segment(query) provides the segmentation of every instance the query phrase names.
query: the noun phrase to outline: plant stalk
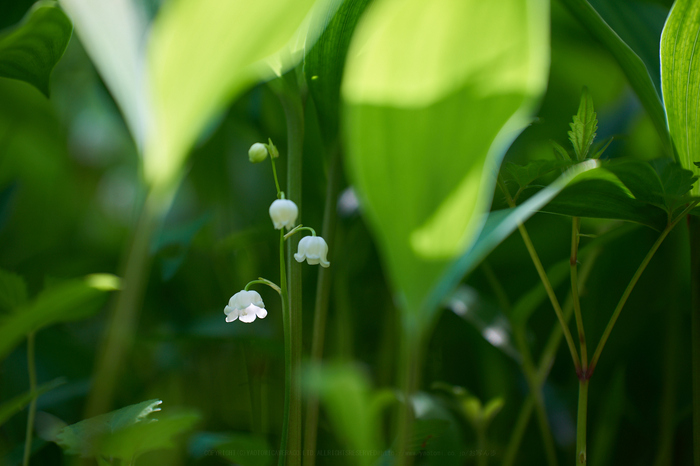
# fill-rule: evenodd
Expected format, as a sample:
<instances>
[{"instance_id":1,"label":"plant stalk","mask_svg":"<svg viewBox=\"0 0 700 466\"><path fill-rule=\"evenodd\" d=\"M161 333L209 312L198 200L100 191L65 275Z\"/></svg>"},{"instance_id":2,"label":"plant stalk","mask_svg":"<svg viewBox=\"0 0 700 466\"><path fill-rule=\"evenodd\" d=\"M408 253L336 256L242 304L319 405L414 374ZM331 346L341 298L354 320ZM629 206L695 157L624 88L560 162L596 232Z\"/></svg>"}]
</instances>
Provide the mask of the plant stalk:
<instances>
[{"instance_id":1,"label":"plant stalk","mask_svg":"<svg viewBox=\"0 0 700 466\"><path fill-rule=\"evenodd\" d=\"M690 236L691 264L691 328L692 384L693 444L694 462L695 466L700 466L700 219L692 215L688 215L688 225Z\"/></svg>"},{"instance_id":2,"label":"plant stalk","mask_svg":"<svg viewBox=\"0 0 700 466\"><path fill-rule=\"evenodd\" d=\"M576 322L578 334L581 353L581 360L582 370L584 374L588 371L588 357L585 333L580 304L578 285L578 267L577 262L579 239L580 221L580 217L573 217L572 222L571 254L570 257L570 274L573 306Z\"/></svg>"},{"instance_id":3,"label":"plant stalk","mask_svg":"<svg viewBox=\"0 0 700 466\"><path fill-rule=\"evenodd\" d=\"M578 413L577 414L577 431L576 454L576 466L585 465L587 461L586 444L587 416L588 390L589 380L586 378L582 378L579 383Z\"/></svg>"},{"instance_id":4,"label":"plant stalk","mask_svg":"<svg viewBox=\"0 0 700 466\"><path fill-rule=\"evenodd\" d=\"M31 401L29 406L26 433L25 444L23 458L23 466L28 466L31 454L31 449L33 437L34 425L36 410L36 404L37 398L35 395ZM27 338L27 351L28 369L30 389L30 393L36 393L37 385L35 359L35 332L33 331L28 333Z\"/></svg>"},{"instance_id":5,"label":"plant stalk","mask_svg":"<svg viewBox=\"0 0 700 466\"><path fill-rule=\"evenodd\" d=\"M327 316L329 304L332 277L330 268L319 268L316 294L311 352L310 357L311 364L316 364L320 362L323 354ZM322 235L326 240L332 257L337 220L336 215L337 198L340 184L340 156L339 149L335 148L332 154L328 174L322 231ZM319 403L318 396L313 395L307 401L304 438L304 457L303 462L304 466L315 466Z\"/></svg>"},{"instance_id":6,"label":"plant stalk","mask_svg":"<svg viewBox=\"0 0 700 466\"><path fill-rule=\"evenodd\" d=\"M280 270L280 281L284 336L285 358L285 385L284 412L283 423L278 461L278 466L284 466L286 462L289 439L290 409L292 388L292 351L291 347L292 343L290 310L289 305L289 298L287 286L287 278L285 258L284 239L284 229L280 229L280 246L279 250Z\"/></svg>"}]
</instances>

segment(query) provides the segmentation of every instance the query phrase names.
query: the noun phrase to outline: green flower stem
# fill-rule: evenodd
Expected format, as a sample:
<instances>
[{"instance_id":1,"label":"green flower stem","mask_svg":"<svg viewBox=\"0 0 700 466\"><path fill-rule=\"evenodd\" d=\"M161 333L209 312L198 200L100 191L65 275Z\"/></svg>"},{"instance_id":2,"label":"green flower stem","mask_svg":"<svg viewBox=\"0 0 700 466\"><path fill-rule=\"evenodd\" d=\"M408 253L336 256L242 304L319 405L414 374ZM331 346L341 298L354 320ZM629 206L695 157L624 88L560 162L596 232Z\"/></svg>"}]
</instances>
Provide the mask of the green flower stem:
<instances>
[{"instance_id":1,"label":"green flower stem","mask_svg":"<svg viewBox=\"0 0 700 466\"><path fill-rule=\"evenodd\" d=\"M320 362L323 354L326 324L332 279L331 268L319 268L316 295L312 342L310 358L311 364L316 364ZM331 251L333 251L335 231L337 222L336 210L337 200L340 184L340 150L336 147L333 152L329 169L323 220L322 233ZM315 466L319 402L318 396L311 396L307 402L304 435L304 450L305 454L303 462L304 466Z\"/></svg>"},{"instance_id":2,"label":"green flower stem","mask_svg":"<svg viewBox=\"0 0 700 466\"><path fill-rule=\"evenodd\" d=\"M282 199L283 197L280 187L277 174L274 158L270 156L271 163L277 194L278 199Z\"/></svg>"},{"instance_id":3,"label":"green flower stem","mask_svg":"<svg viewBox=\"0 0 700 466\"><path fill-rule=\"evenodd\" d=\"M580 373L581 367L580 360L572 337L568 327L564 319L560 305L536 251L527 231L522 223L518 223L518 229L545 289L564 333L577 374ZM507 188L499 176L498 184L504 195L508 204L511 208L515 208L516 206Z\"/></svg>"},{"instance_id":4,"label":"green flower stem","mask_svg":"<svg viewBox=\"0 0 700 466\"><path fill-rule=\"evenodd\" d=\"M639 279L654 255L666 237L675 226L679 220L683 218L700 202L696 201L691 204L665 228L643 260L629 283L611 317L600 341L591 360L587 376L590 378L596 367L603 349L622 310L626 302Z\"/></svg>"},{"instance_id":5,"label":"green flower stem","mask_svg":"<svg viewBox=\"0 0 700 466\"><path fill-rule=\"evenodd\" d=\"M249 292L249 287L253 285L254 284L264 284L275 290L275 291L281 295L282 291L279 286L278 287L275 283L261 277L260 277L256 280L251 281L245 286L244 290Z\"/></svg>"},{"instance_id":6,"label":"green flower stem","mask_svg":"<svg viewBox=\"0 0 700 466\"><path fill-rule=\"evenodd\" d=\"M289 452L287 464L291 466L301 466L302 431L301 422L301 386L299 372L301 363L302 349L302 277L300 264L293 260L293 255L297 249L299 237L291 237L287 242L287 269L289 280L287 293L289 305L291 366L291 379L288 440L287 448ZM299 209L299 219L303 213L302 202L302 160L304 133L304 106L294 69L281 78L274 80L270 83L273 90L279 98L286 117L288 150L287 161L287 198L295 202Z\"/></svg>"},{"instance_id":7,"label":"green flower stem","mask_svg":"<svg viewBox=\"0 0 700 466\"><path fill-rule=\"evenodd\" d=\"M585 378L579 380L579 395L578 402L577 425L576 459L576 465L586 465L587 461L586 446L587 414L588 392L589 379Z\"/></svg>"},{"instance_id":8,"label":"green flower stem","mask_svg":"<svg viewBox=\"0 0 700 466\"><path fill-rule=\"evenodd\" d=\"M310 227L306 227L300 224L301 225L299 225L295 227L287 233L284 235L285 240L302 230L307 230L311 232L312 236L316 236L316 233L314 229Z\"/></svg>"},{"instance_id":9,"label":"green flower stem","mask_svg":"<svg viewBox=\"0 0 700 466\"><path fill-rule=\"evenodd\" d=\"M572 217L572 224L571 252L570 259L570 273L573 307L578 333L581 355L581 360L582 370L585 375L588 368L588 358L586 341L584 327L581 310L578 287L578 269L577 260L579 241L580 217Z\"/></svg>"},{"instance_id":10,"label":"green flower stem","mask_svg":"<svg viewBox=\"0 0 700 466\"><path fill-rule=\"evenodd\" d=\"M36 402L37 398L35 395L31 400L28 413L26 433L25 444L23 459L23 466L28 466L31 454L31 448L33 437L34 425L36 410ZM28 369L30 388L30 393L36 393L37 386L35 360L35 332L28 332L27 339L27 353Z\"/></svg>"},{"instance_id":11,"label":"green flower stem","mask_svg":"<svg viewBox=\"0 0 700 466\"><path fill-rule=\"evenodd\" d=\"M278 466L284 466L287 458L286 452L288 448L292 380L292 346L291 323L286 269L284 243L284 235L283 230L280 230L280 281L284 336L285 358L285 388L283 424L278 462Z\"/></svg>"}]
</instances>

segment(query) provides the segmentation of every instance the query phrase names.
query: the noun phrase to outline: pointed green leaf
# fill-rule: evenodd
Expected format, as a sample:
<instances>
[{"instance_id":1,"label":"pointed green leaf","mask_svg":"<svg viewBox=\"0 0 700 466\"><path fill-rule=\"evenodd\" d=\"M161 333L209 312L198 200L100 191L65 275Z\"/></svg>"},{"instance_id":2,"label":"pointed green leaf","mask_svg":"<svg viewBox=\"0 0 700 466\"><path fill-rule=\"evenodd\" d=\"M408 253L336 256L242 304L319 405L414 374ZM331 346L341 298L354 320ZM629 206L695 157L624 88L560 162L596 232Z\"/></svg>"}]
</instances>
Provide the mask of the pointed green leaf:
<instances>
[{"instance_id":1,"label":"pointed green leaf","mask_svg":"<svg viewBox=\"0 0 700 466\"><path fill-rule=\"evenodd\" d=\"M3 403L0 407L0 426L2 426L10 417L19 412L34 399L51 390L65 383L65 379L59 378L45 384L41 385L34 391L27 392L17 396Z\"/></svg>"},{"instance_id":2,"label":"pointed green leaf","mask_svg":"<svg viewBox=\"0 0 700 466\"><path fill-rule=\"evenodd\" d=\"M60 0L61 4L75 24L76 33L112 95L121 111L138 148L142 151L150 120L149 96L147 92L144 72L145 62L144 49L149 27L141 3L133 0L115 0L105 1L83 0Z\"/></svg>"},{"instance_id":3,"label":"pointed green leaf","mask_svg":"<svg viewBox=\"0 0 700 466\"><path fill-rule=\"evenodd\" d=\"M683 168L672 160L663 158L650 161L650 165L654 168L660 179L663 187L663 193L668 196L675 197L681 197L691 191L694 183L697 181L698 177L690 170Z\"/></svg>"},{"instance_id":4,"label":"pointed green leaf","mask_svg":"<svg viewBox=\"0 0 700 466\"><path fill-rule=\"evenodd\" d=\"M263 60L274 54L290 41L309 12L314 0L260 0L254 1L182 0L165 4L154 21L148 51L148 67L153 108L154 123L146 144L145 159L145 178L152 184L170 183L176 178L191 147L210 120L247 87L262 77L272 77L275 71Z\"/></svg>"},{"instance_id":5,"label":"pointed green leaf","mask_svg":"<svg viewBox=\"0 0 700 466\"><path fill-rule=\"evenodd\" d=\"M0 269L0 310L7 311L14 311L18 308L26 303L27 299L27 291L26 284L23 278L16 274Z\"/></svg>"},{"instance_id":6,"label":"pointed green leaf","mask_svg":"<svg viewBox=\"0 0 700 466\"><path fill-rule=\"evenodd\" d=\"M66 453L88 457L99 455L101 443L106 435L122 430L139 423L147 423L152 422L148 417L152 412L160 410L159 406L163 401L155 399L135 404L64 427L56 436L56 443L65 449Z\"/></svg>"},{"instance_id":7,"label":"pointed green leaf","mask_svg":"<svg viewBox=\"0 0 700 466\"><path fill-rule=\"evenodd\" d=\"M581 161L586 159L590 148L596 136L597 124L597 119L592 98L588 90L584 88L581 98L580 105L577 114L573 116L573 121L570 125L572 129L568 133L571 143L577 156L577 160Z\"/></svg>"},{"instance_id":8,"label":"pointed green leaf","mask_svg":"<svg viewBox=\"0 0 700 466\"><path fill-rule=\"evenodd\" d=\"M305 58L304 69L309 90L314 100L323 134L327 142L332 142L338 134L340 106L340 89L347 53L352 35L361 16L370 0L344 0L331 20L320 38Z\"/></svg>"},{"instance_id":9,"label":"pointed green leaf","mask_svg":"<svg viewBox=\"0 0 700 466\"><path fill-rule=\"evenodd\" d=\"M4 35L0 36L0 76L24 81L34 86L48 97L49 93L49 81L52 70L63 55L72 35L73 24L54 1L41 1L34 5L21 24L15 29Z\"/></svg>"},{"instance_id":10,"label":"pointed green leaf","mask_svg":"<svg viewBox=\"0 0 700 466\"><path fill-rule=\"evenodd\" d=\"M620 66L628 81L640 100L642 105L649 115L669 156L673 154L662 102L647 67L640 58L603 19L587 0L560 0L563 5L574 15L588 31L608 49Z\"/></svg>"},{"instance_id":11,"label":"pointed green leaf","mask_svg":"<svg viewBox=\"0 0 700 466\"><path fill-rule=\"evenodd\" d=\"M377 0L367 9L351 42L343 85L349 172L384 257L405 318L404 323L415 329L431 319L441 300L428 302L427 297L450 265L470 247L481 229L495 183L494 173L511 141L526 125L546 82L548 57L548 1L542 0L455 1L451 0Z\"/></svg>"},{"instance_id":12,"label":"pointed green leaf","mask_svg":"<svg viewBox=\"0 0 700 466\"><path fill-rule=\"evenodd\" d=\"M67 322L85 318L96 312L99 308L98 304L106 297L104 292L118 289L118 279L112 275L102 274L95 274L82 279L69 280L50 287L41 292L37 297L11 315L0 321L0 360L32 331L60 322Z\"/></svg>"},{"instance_id":13,"label":"pointed green leaf","mask_svg":"<svg viewBox=\"0 0 700 466\"><path fill-rule=\"evenodd\" d=\"M700 33L700 5L697 1L687 0L676 0L663 30L661 41L661 69L663 97L671 136L681 164L685 168L692 170L695 175L700 174L700 169L694 165L700 151L700 132L698 128L700 123L700 61L698 54L697 40ZM695 185L691 192L694 196L700 194L700 185Z\"/></svg>"}]
</instances>

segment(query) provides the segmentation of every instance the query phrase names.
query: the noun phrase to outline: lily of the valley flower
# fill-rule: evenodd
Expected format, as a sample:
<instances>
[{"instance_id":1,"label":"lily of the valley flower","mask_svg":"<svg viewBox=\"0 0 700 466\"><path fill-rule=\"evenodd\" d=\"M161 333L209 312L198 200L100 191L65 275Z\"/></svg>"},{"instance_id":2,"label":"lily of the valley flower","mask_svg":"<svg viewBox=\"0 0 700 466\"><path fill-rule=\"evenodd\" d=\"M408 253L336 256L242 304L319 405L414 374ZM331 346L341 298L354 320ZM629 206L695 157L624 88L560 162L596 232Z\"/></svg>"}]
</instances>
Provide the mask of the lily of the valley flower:
<instances>
[{"instance_id":1,"label":"lily of the valley flower","mask_svg":"<svg viewBox=\"0 0 700 466\"><path fill-rule=\"evenodd\" d=\"M326 257L328 252L328 248L327 244L323 238L319 236L306 236L299 241L298 248L298 252L294 256L295 260L302 262L307 259L308 264L313 265L319 264L324 267L329 267L330 263L328 262Z\"/></svg>"},{"instance_id":2,"label":"lily of the valley flower","mask_svg":"<svg viewBox=\"0 0 700 466\"><path fill-rule=\"evenodd\" d=\"M269 213L275 228L279 230L285 227L289 230L294 224L298 215L298 209L296 205L293 201L285 199L276 199L271 205L269 209Z\"/></svg>"},{"instance_id":3,"label":"lily of the valley flower","mask_svg":"<svg viewBox=\"0 0 700 466\"><path fill-rule=\"evenodd\" d=\"M248 152L249 158L250 163L258 163L263 162L267 158L268 154L268 150L264 143L254 143L250 148Z\"/></svg>"},{"instance_id":4,"label":"lily of the valley flower","mask_svg":"<svg viewBox=\"0 0 700 466\"><path fill-rule=\"evenodd\" d=\"M230 298L229 303L224 310L226 317L226 322L232 322L238 319L242 322L246 323L250 323L254 321L256 317L263 318L267 317L267 312L264 308L264 304L260 295L254 291L247 291L243 290L235 294Z\"/></svg>"}]
</instances>

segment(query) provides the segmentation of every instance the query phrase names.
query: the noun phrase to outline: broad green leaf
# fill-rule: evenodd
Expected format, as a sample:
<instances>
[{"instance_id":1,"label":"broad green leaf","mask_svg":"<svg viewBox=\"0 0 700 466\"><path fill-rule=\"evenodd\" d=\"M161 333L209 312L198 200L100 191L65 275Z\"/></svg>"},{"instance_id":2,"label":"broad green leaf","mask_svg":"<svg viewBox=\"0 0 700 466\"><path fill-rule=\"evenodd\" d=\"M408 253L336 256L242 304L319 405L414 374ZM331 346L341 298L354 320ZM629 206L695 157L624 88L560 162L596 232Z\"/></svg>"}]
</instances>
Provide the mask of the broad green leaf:
<instances>
[{"instance_id":1,"label":"broad green leaf","mask_svg":"<svg viewBox=\"0 0 700 466\"><path fill-rule=\"evenodd\" d=\"M380 247L408 327L415 330L430 320L441 299L428 302L428 296L452 263L469 249L482 227L495 183L494 174L508 145L526 125L545 85L548 65L548 1L540 0L459 1L455 0L377 0L364 13L350 46L342 89L349 172L368 219Z\"/></svg>"},{"instance_id":2,"label":"broad green leaf","mask_svg":"<svg viewBox=\"0 0 700 466\"><path fill-rule=\"evenodd\" d=\"M663 95L670 133L682 167L690 170L696 175L700 174L700 169L693 163L700 160L700 132L698 128L700 121L700 62L698 55L697 39L700 32L700 3L689 0L677 0L674 4L663 30L661 41L661 70ZM696 196L700 194L700 184L696 184L690 193Z\"/></svg>"},{"instance_id":3,"label":"broad green leaf","mask_svg":"<svg viewBox=\"0 0 700 466\"><path fill-rule=\"evenodd\" d=\"M103 274L95 274L82 279L69 280L50 287L41 292L37 297L20 308L16 312L0 321L0 360L32 331L60 322L67 322L85 318L95 313L99 308L98 304L105 298L105 291L110 291L118 289L119 283L117 278L111 275Z\"/></svg>"},{"instance_id":4,"label":"broad green leaf","mask_svg":"<svg viewBox=\"0 0 700 466\"><path fill-rule=\"evenodd\" d=\"M74 22L77 34L121 111L138 148L142 152L151 118L144 71L145 65L144 50L148 32L148 26L145 13L137 0L115 0L105 1L83 0L60 0L61 4Z\"/></svg>"},{"instance_id":5,"label":"broad green leaf","mask_svg":"<svg viewBox=\"0 0 700 466\"><path fill-rule=\"evenodd\" d=\"M616 183L603 179L589 179L574 184L566 188L555 198L540 210L544 212L580 217L625 220L648 226L659 231L663 230L667 223L667 215L663 210L638 200L633 197Z\"/></svg>"},{"instance_id":6,"label":"broad green leaf","mask_svg":"<svg viewBox=\"0 0 700 466\"><path fill-rule=\"evenodd\" d=\"M551 184L536 193L516 208L499 210L490 212L486 217L483 228L473 246L464 254L452 263L431 292L428 302L438 304L442 302L443 297L448 295L458 284L466 274L474 268L494 249L516 229L520 223L524 223L528 218L538 211L559 193L562 189L579 176L599 166L599 162L595 160L588 160L572 167Z\"/></svg>"},{"instance_id":7,"label":"broad green leaf","mask_svg":"<svg viewBox=\"0 0 700 466\"><path fill-rule=\"evenodd\" d=\"M595 112L592 98L588 90L585 87L582 94L580 105L577 114L573 116L573 121L570 125L571 129L568 133L569 139L577 156L577 161L582 161L586 159L591 146L596 136L597 124L597 117Z\"/></svg>"},{"instance_id":8,"label":"broad green leaf","mask_svg":"<svg viewBox=\"0 0 700 466\"><path fill-rule=\"evenodd\" d=\"M154 22L148 49L148 67L154 122L146 144L144 165L146 181L154 185L172 183L178 175L187 154L201 132L213 117L225 108L229 101L261 77L272 77L274 72L264 60L285 46L300 26L312 6L313 0L260 0L256 1L183 0L164 4Z\"/></svg>"},{"instance_id":9,"label":"broad green leaf","mask_svg":"<svg viewBox=\"0 0 700 466\"><path fill-rule=\"evenodd\" d=\"M165 414L149 421L139 421L124 428L112 431L99 440L99 454L106 457L120 458L127 461L131 461L144 453L155 450L176 448L175 437L191 429L202 418L195 410L185 410L177 412Z\"/></svg>"},{"instance_id":10,"label":"broad green leaf","mask_svg":"<svg viewBox=\"0 0 700 466\"><path fill-rule=\"evenodd\" d=\"M0 36L0 76L24 81L32 85L42 92L45 96L49 97L49 81L52 70L63 55L71 37L73 27L71 22L54 1L41 1L34 5L23 21L18 27L7 34Z\"/></svg>"},{"instance_id":11,"label":"broad green leaf","mask_svg":"<svg viewBox=\"0 0 700 466\"><path fill-rule=\"evenodd\" d=\"M539 178L558 169L568 168L574 163L569 160L561 160L534 160L523 166L515 164L510 162L506 162L503 167L514 179L518 184L521 189L526 187Z\"/></svg>"},{"instance_id":12,"label":"broad green leaf","mask_svg":"<svg viewBox=\"0 0 700 466\"><path fill-rule=\"evenodd\" d=\"M587 30L608 49L619 65L652 121L669 156L673 155L663 106L659 94L656 89L654 83L646 66L640 58L603 19L587 0L559 0Z\"/></svg>"},{"instance_id":13,"label":"broad green leaf","mask_svg":"<svg viewBox=\"0 0 700 466\"><path fill-rule=\"evenodd\" d=\"M14 311L21 306L27 301L27 291L26 284L23 278L20 276L11 272L0 269L0 310L9 311Z\"/></svg>"},{"instance_id":14,"label":"broad green leaf","mask_svg":"<svg viewBox=\"0 0 700 466\"><path fill-rule=\"evenodd\" d=\"M51 390L65 383L65 379L59 378L37 387L36 391L31 391L17 396L3 403L0 407L0 426L2 426L10 417L19 412L34 399Z\"/></svg>"},{"instance_id":15,"label":"broad green leaf","mask_svg":"<svg viewBox=\"0 0 700 466\"><path fill-rule=\"evenodd\" d=\"M331 142L336 138L339 128L340 98L340 90L344 67L351 38L360 17L370 0L344 0L331 20L322 35L305 58L304 69L309 89L314 101L319 117L319 122L327 143Z\"/></svg>"},{"instance_id":16,"label":"broad green leaf","mask_svg":"<svg viewBox=\"0 0 700 466\"><path fill-rule=\"evenodd\" d=\"M150 400L132 405L64 427L56 436L56 443L65 449L66 453L88 457L97 456L100 452L101 443L107 435L126 429L139 423L150 423L153 419L146 419L150 414L160 410L159 405L163 402L160 400Z\"/></svg>"},{"instance_id":17,"label":"broad green leaf","mask_svg":"<svg viewBox=\"0 0 700 466\"><path fill-rule=\"evenodd\" d=\"M655 169L661 181L663 188L663 192L666 196L677 197L681 197L691 191L694 183L697 181L698 177L694 175L691 170L685 169L671 160L665 159L656 159L649 162L654 169Z\"/></svg>"}]
</instances>

